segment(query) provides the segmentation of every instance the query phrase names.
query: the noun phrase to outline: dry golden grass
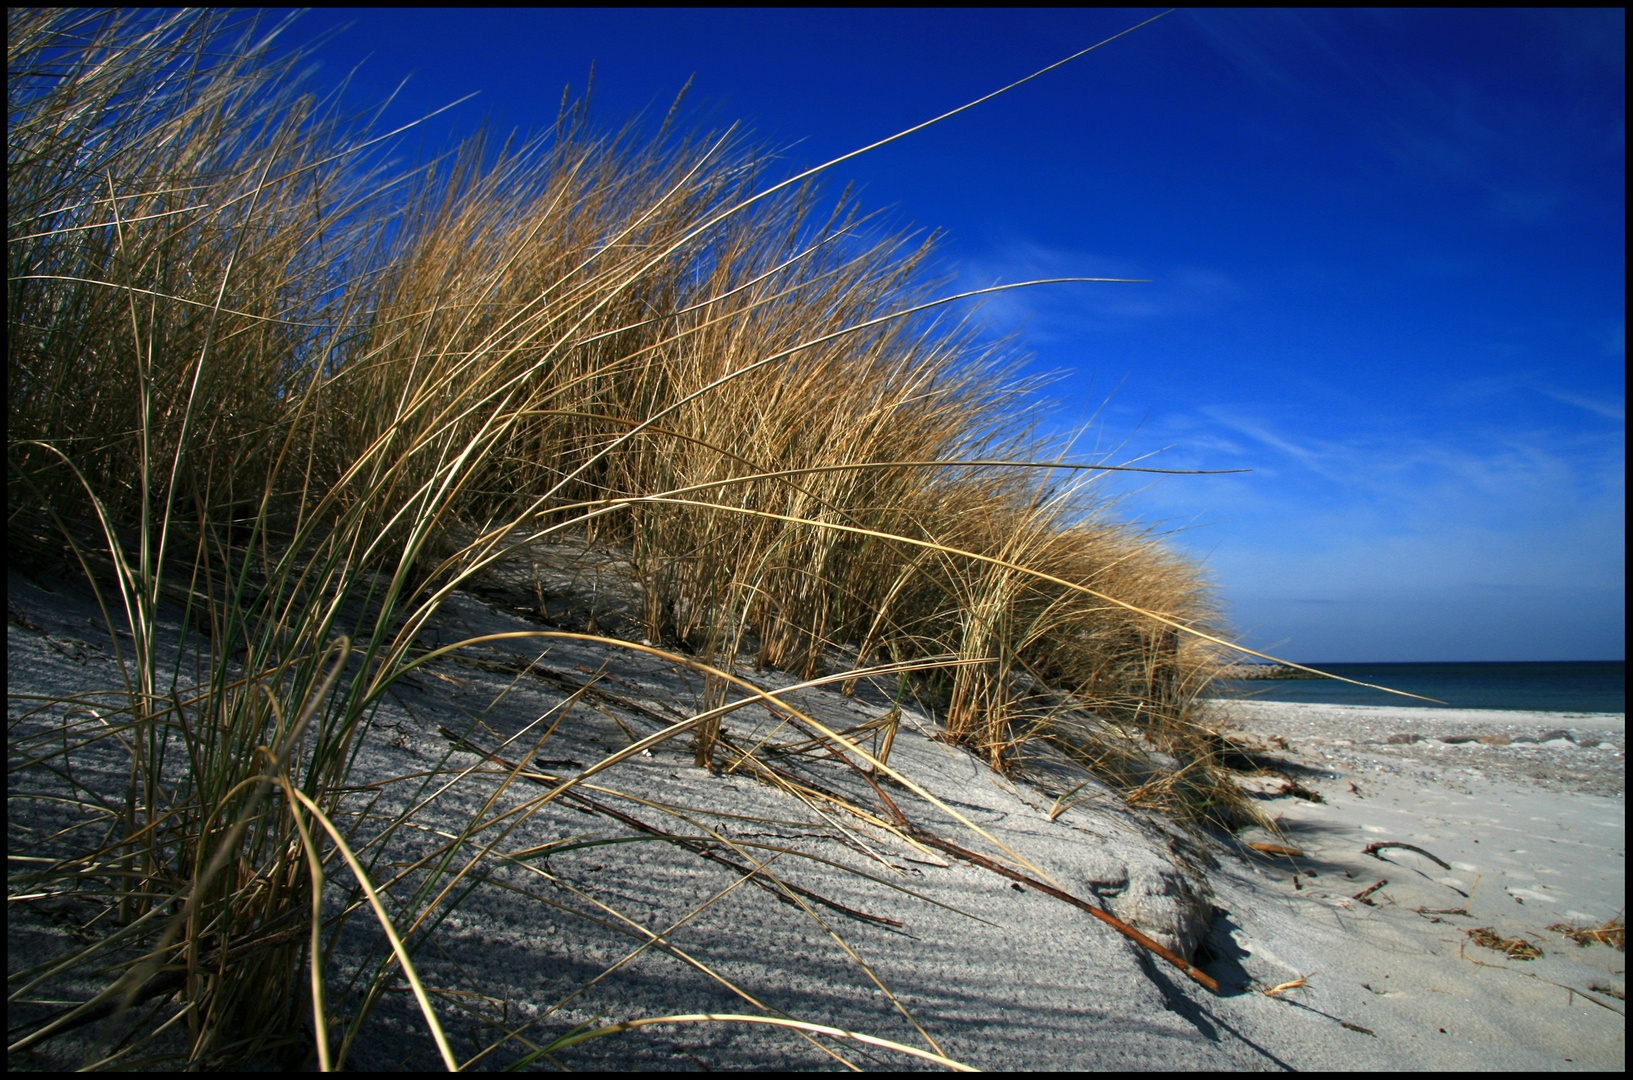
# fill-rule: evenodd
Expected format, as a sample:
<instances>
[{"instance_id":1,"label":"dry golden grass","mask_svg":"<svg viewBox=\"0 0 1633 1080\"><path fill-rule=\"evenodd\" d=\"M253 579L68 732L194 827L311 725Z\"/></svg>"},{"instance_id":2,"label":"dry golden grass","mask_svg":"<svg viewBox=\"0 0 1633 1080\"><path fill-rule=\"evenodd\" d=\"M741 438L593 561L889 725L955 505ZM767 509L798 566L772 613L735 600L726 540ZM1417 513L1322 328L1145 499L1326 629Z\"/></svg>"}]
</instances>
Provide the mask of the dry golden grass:
<instances>
[{"instance_id":1,"label":"dry golden grass","mask_svg":"<svg viewBox=\"0 0 1633 1080\"><path fill-rule=\"evenodd\" d=\"M1574 941L1580 946L1585 947L1594 943L1604 944L1619 951L1625 952L1625 921L1619 912L1615 917L1596 927L1575 925L1562 923L1549 926L1549 930L1558 932Z\"/></svg>"},{"instance_id":2,"label":"dry golden grass","mask_svg":"<svg viewBox=\"0 0 1633 1080\"><path fill-rule=\"evenodd\" d=\"M190 1062L218 1066L280 1053L310 1019L326 1032L319 957L332 937L317 904L326 876L355 874L412 982L412 963L334 816L373 705L415 661L409 647L451 591L504 553L508 536L566 531L629 552L651 641L686 644L723 706L732 658L747 643L759 663L818 678L838 645L854 645L857 667L930 668L916 690L939 703L948 736L999 767L1022 738L1052 737L1139 803L1197 822L1227 823L1247 811L1215 768L1195 702L1223 657L1219 613L1198 571L1098 503L1087 471L1053 462L1029 437L1023 404L1030 392L923 281L929 246L878 234L847 198L821 219L809 173L775 184L739 138L596 136L579 110L564 108L550 137L485 158L481 139L406 175L383 171L367 136L266 59L266 27L226 14L17 10L8 21L8 537L17 557L77 566L130 640L123 705L86 730L86 740L120 740L130 754L122 827L106 842L13 879L17 887L94 893L116 910L115 935L146 950L75 1014L151 992L162 970L183 977ZM181 659L155 647L154 616L162 602L181 605L209 663L186 698L175 693ZM698 761L710 761L718 719L702 713L667 736L698 732ZM168 790L157 778L181 754L192 783ZM424 988L412 987L452 1066ZM1176 764L1155 774L1145 764L1153 746ZM25 1033L14 1049L49 1038L57 1025ZM344 1057L319 1040L325 1068Z\"/></svg>"}]
</instances>

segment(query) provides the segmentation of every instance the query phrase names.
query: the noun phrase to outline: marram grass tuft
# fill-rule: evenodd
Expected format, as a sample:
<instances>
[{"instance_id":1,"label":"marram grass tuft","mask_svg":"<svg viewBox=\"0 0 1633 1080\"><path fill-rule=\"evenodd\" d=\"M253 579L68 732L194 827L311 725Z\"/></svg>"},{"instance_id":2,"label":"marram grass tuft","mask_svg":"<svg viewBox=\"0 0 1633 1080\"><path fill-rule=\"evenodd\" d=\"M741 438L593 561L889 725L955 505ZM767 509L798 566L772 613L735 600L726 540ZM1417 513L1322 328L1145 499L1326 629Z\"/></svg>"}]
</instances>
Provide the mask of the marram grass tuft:
<instances>
[{"instance_id":1,"label":"marram grass tuft","mask_svg":"<svg viewBox=\"0 0 1633 1080\"><path fill-rule=\"evenodd\" d=\"M295 1062L315 1038L319 1066L338 1067L399 965L448 1066L458 1066L405 939L471 869L464 835L426 858L446 882L411 895L344 805L379 702L426 657L414 644L452 592L527 540L557 536L626 558L649 651L707 679L706 706L725 703L738 650L804 680L830 676L840 659L890 672L940 713L946 736L1002 770L1024 739L1052 739L1136 802L1193 823L1228 824L1251 811L1214 769L1196 701L1226 652L1217 609L1199 571L1096 502L1091 470L1061 465L1029 438L1025 403L1031 390L924 281L929 245L881 235L847 197L821 215L810 172L780 182L734 132L703 138L596 134L583 108L565 108L546 137L487 155L481 138L406 174L380 165L375 137L308 92L268 47L290 28L235 14L14 9L8 14L8 538L14 560L73 569L93 587L122 650L119 693L37 704L24 718L57 717L56 742L13 720L13 789L43 763L67 777L68 802L103 824L62 836L11 836L13 895L79 894L105 909L105 936L59 962L13 976L12 994L45 993L70 966L106 967L105 990L11 1036L15 1054L101 1017L176 997L183 1050L161 1052L149 1031L100 1064ZM378 920L390 950L339 1018L330 1012L322 962L351 920ZM720 723L702 712L667 731L711 765ZM72 769L75 760L118 759L117 791L91 790ZM161 606L182 609L187 638L177 647L156 630ZM343 915L324 915L324 890L352 890ZM1148 749L1174 764L1152 774Z\"/></svg>"}]
</instances>

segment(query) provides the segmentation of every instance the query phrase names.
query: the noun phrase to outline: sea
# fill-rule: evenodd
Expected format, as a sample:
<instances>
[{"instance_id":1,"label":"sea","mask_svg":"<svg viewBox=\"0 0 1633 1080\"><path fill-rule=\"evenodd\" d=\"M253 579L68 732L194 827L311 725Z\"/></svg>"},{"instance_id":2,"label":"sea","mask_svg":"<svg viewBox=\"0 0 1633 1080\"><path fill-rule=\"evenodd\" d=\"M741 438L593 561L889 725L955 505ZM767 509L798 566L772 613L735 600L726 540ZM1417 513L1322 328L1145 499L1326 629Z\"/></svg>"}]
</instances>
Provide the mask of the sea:
<instances>
[{"instance_id":1,"label":"sea","mask_svg":"<svg viewBox=\"0 0 1633 1080\"><path fill-rule=\"evenodd\" d=\"M1368 663L1307 664L1317 670L1434 699L1445 704L1414 700L1331 679L1293 680L1218 680L1215 696L1268 701L1354 705L1385 705L1432 708L1537 711L1572 713L1625 713L1625 661L1590 662Z\"/></svg>"}]
</instances>

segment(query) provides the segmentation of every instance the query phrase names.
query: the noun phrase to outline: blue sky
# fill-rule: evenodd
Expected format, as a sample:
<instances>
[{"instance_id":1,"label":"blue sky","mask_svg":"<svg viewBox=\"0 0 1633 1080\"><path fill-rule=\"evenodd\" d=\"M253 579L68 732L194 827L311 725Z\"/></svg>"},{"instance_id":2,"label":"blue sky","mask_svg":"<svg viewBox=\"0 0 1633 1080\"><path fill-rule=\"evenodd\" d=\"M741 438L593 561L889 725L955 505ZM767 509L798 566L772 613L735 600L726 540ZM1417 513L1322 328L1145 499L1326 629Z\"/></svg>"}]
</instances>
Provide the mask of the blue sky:
<instances>
[{"instance_id":1,"label":"blue sky","mask_svg":"<svg viewBox=\"0 0 1633 1080\"><path fill-rule=\"evenodd\" d=\"M1625 646L1624 17L1621 11L1206 11L1172 13L989 102L830 171L825 191L856 183L865 209L887 208L894 224L942 231L939 265L960 289L1053 276L1141 277L1150 283L1053 285L1003 294L984 308L995 332L1017 330L1032 371L1060 372L1045 432L1060 436L1095 416L1076 457L1175 468L1252 469L1235 475L1110 480L1127 516L1173 531L1170 543L1204 563L1246 645L1302 662L1623 659ZM792 171L826 161L977 98L1156 14L1161 9L1068 11L409 11L329 9L300 17L291 45L351 22L316 51L315 89L333 87L357 65L344 102L355 109L382 101L409 79L379 123L381 132L479 90L479 96L429 122L424 144L439 149L487 121L498 134L546 129L568 85L578 95L594 62L593 118L611 130L641 111L655 125L690 76L684 119L704 130L741 122Z\"/></svg>"}]
</instances>

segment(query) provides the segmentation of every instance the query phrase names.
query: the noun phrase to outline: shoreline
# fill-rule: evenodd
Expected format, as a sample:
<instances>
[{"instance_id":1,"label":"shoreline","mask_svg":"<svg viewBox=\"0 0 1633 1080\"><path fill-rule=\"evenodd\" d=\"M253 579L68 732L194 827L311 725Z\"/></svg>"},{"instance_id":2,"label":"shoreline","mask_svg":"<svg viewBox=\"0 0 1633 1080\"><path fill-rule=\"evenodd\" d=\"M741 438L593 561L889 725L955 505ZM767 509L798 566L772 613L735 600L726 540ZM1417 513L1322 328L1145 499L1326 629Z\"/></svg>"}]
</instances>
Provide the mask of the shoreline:
<instances>
[{"instance_id":1,"label":"shoreline","mask_svg":"<svg viewBox=\"0 0 1633 1080\"><path fill-rule=\"evenodd\" d=\"M1332 702L1293 700L1259 697L1257 691L1232 688L1223 695L1198 697L1198 701L1211 706L1244 703L1275 705L1292 705L1327 708L1388 709L1422 713L1458 713L1469 712L1507 714L1538 714L1607 717L1625 716L1625 710L1613 711L1585 708L1569 709L1513 708L1498 708L1458 705L1429 705L1403 698L1398 702Z\"/></svg>"},{"instance_id":2,"label":"shoreline","mask_svg":"<svg viewBox=\"0 0 1633 1080\"><path fill-rule=\"evenodd\" d=\"M1269 707L1277 711L1288 709L1338 710L1364 716L1384 713L1401 714L1414 719L1462 722L1525 722L1532 718L1577 718L1605 724L1615 728L1625 724L1625 712L1609 712L1586 710L1491 709L1416 705L1412 704L1388 705L1286 701L1252 698L1214 697L1201 699L1211 708L1226 708L1241 706L1252 708Z\"/></svg>"},{"instance_id":3,"label":"shoreline","mask_svg":"<svg viewBox=\"0 0 1633 1080\"><path fill-rule=\"evenodd\" d=\"M1329 729L1336 735L1348 732L1360 739L1369 739L1385 729L1394 732L1418 731L1435 738L1493 737L1481 745L1526 745L1551 741L1539 737L1565 730L1578 746L1594 746L1605 742L1625 747L1625 713L1463 709L1216 699L1208 704L1208 716L1246 727L1273 725L1314 732ZM1506 736L1510 743L1504 744L1497 736Z\"/></svg>"},{"instance_id":4,"label":"shoreline","mask_svg":"<svg viewBox=\"0 0 1633 1080\"><path fill-rule=\"evenodd\" d=\"M1402 707L1235 701L1212 709L1209 714L1223 728L1288 739L1322 760L1365 771L1428 765L1447 770L1535 784L1551 791L1622 797L1625 793L1625 714L1435 709Z\"/></svg>"}]
</instances>

